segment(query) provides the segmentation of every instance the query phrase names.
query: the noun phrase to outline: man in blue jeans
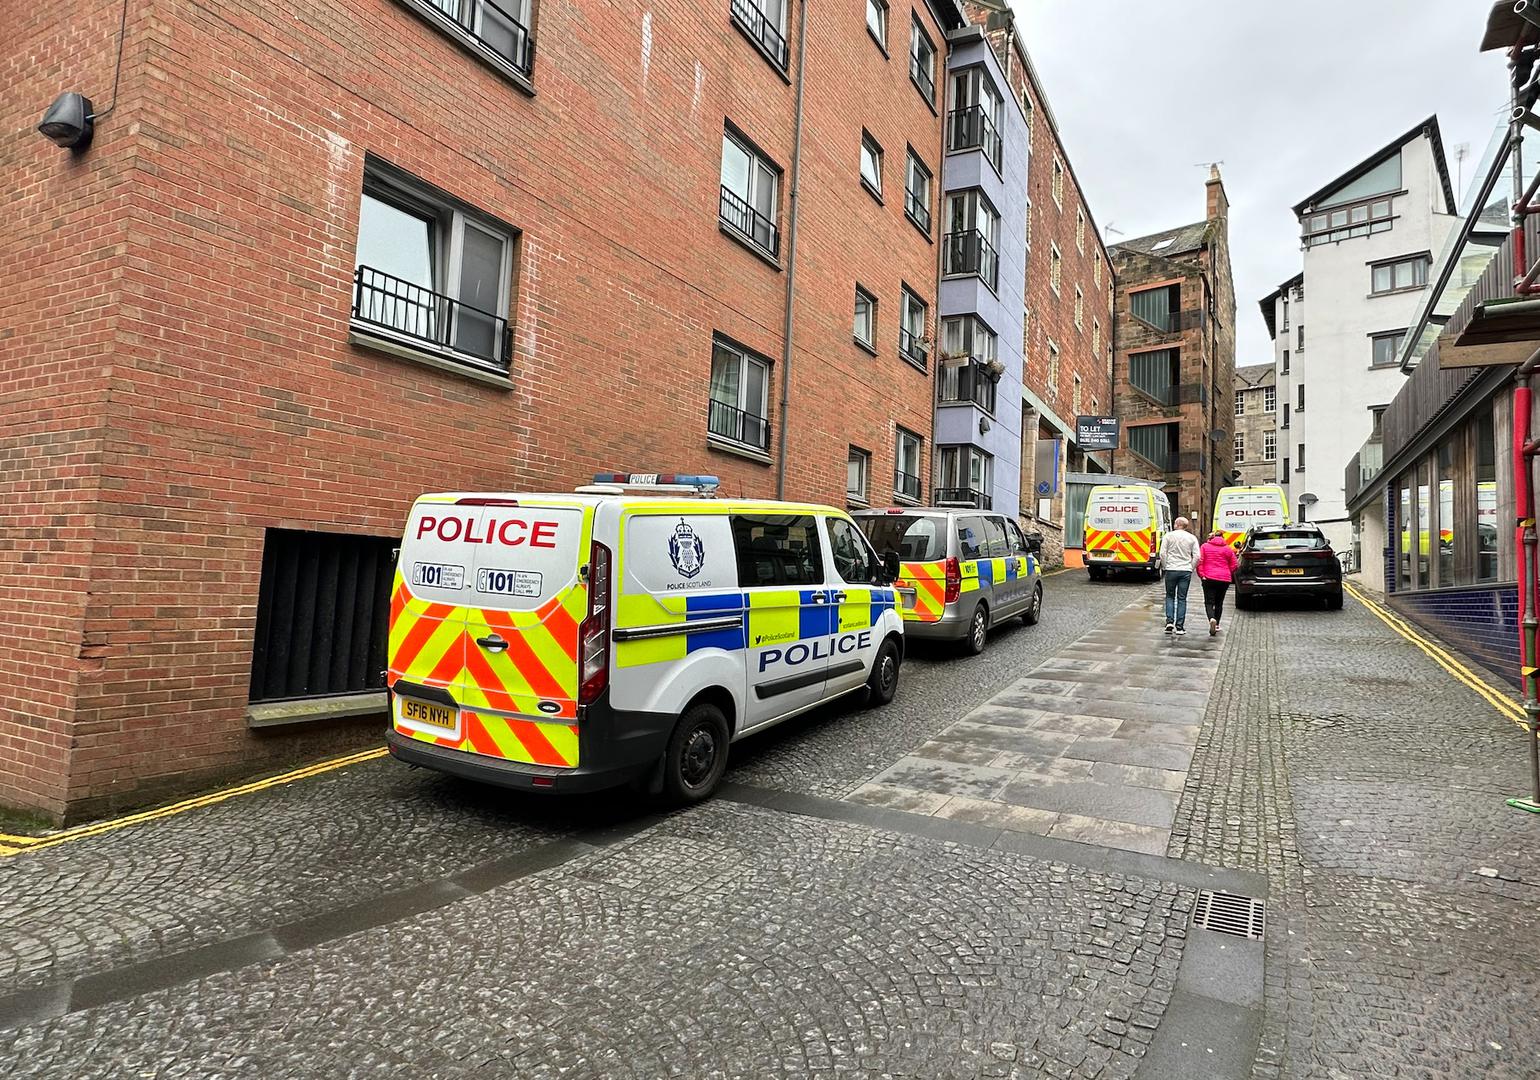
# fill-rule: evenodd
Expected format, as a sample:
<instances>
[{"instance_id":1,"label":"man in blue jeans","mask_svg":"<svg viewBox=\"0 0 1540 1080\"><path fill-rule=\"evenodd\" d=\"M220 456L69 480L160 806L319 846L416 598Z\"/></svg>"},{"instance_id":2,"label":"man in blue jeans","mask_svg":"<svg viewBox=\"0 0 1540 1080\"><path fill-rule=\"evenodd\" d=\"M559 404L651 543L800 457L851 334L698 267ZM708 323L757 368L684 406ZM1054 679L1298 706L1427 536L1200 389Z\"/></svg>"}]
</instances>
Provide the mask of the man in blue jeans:
<instances>
[{"instance_id":1,"label":"man in blue jeans","mask_svg":"<svg viewBox=\"0 0 1540 1080\"><path fill-rule=\"evenodd\" d=\"M1159 549L1165 572L1165 632L1185 635L1185 620L1189 587L1200 552L1198 541L1189 530L1190 521L1184 517L1177 517L1173 529L1165 534Z\"/></svg>"}]
</instances>

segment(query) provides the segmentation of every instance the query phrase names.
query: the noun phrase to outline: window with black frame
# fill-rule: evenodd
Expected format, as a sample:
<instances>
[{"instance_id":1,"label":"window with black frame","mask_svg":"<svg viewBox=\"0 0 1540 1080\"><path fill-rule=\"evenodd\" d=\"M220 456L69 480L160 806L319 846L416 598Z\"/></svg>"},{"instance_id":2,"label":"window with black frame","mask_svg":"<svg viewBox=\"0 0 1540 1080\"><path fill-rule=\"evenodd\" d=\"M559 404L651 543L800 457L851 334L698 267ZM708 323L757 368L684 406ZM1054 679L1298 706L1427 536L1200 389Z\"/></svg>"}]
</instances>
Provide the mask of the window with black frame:
<instances>
[{"instance_id":1,"label":"window with black frame","mask_svg":"<svg viewBox=\"0 0 1540 1080\"><path fill-rule=\"evenodd\" d=\"M779 252L778 207L779 169L763 156L746 140L732 131L724 131L722 146L720 219L732 232L766 254L776 258Z\"/></svg>"},{"instance_id":2,"label":"window with black frame","mask_svg":"<svg viewBox=\"0 0 1540 1080\"><path fill-rule=\"evenodd\" d=\"M708 435L762 453L769 452L770 428L768 413L770 362L764 358L718 337L714 340L708 411Z\"/></svg>"}]
</instances>

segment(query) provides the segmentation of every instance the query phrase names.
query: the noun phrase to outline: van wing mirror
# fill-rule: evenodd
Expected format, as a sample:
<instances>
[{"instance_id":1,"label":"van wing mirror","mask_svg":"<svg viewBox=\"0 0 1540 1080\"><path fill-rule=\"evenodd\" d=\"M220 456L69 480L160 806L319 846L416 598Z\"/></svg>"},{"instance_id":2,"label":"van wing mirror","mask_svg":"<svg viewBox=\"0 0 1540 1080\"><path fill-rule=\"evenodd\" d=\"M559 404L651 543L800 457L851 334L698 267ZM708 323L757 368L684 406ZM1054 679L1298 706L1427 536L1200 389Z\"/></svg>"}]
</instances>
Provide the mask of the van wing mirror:
<instances>
[{"instance_id":1,"label":"van wing mirror","mask_svg":"<svg viewBox=\"0 0 1540 1080\"><path fill-rule=\"evenodd\" d=\"M1026 542L1029 553L1035 556L1041 556L1044 542L1043 534L1039 532L1034 532L1026 535Z\"/></svg>"},{"instance_id":2,"label":"van wing mirror","mask_svg":"<svg viewBox=\"0 0 1540 1080\"><path fill-rule=\"evenodd\" d=\"M897 581L901 576L901 562L897 552L891 549L884 552L881 557L881 563L884 577L883 584L890 585Z\"/></svg>"}]
</instances>

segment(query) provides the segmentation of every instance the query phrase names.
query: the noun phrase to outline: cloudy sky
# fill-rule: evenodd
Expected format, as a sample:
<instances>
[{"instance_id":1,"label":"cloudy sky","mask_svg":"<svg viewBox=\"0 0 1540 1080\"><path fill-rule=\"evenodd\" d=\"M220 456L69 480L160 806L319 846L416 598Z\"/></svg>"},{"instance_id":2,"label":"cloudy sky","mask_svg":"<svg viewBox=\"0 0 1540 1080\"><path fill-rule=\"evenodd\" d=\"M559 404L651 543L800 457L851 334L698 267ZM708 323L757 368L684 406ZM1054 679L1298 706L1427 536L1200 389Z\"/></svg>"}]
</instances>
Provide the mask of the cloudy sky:
<instances>
[{"instance_id":1,"label":"cloudy sky","mask_svg":"<svg viewBox=\"0 0 1540 1080\"><path fill-rule=\"evenodd\" d=\"M1506 67L1501 53L1478 54L1489 0L1291 0L1286 5L1237 0L1013 0L1027 44L1093 213L1110 243L1202 219L1207 161L1220 161L1230 202L1232 258L1238 309L1238 364L1265 362L1272 357L1256 301L1301 268L1297 222L1288 208L1430 114L1438 114L1452 180L1456 180L1455 146L1469 143L1458 199L1485 151L1492 130L1507 112Z\"/></svg>"}]
</instances>

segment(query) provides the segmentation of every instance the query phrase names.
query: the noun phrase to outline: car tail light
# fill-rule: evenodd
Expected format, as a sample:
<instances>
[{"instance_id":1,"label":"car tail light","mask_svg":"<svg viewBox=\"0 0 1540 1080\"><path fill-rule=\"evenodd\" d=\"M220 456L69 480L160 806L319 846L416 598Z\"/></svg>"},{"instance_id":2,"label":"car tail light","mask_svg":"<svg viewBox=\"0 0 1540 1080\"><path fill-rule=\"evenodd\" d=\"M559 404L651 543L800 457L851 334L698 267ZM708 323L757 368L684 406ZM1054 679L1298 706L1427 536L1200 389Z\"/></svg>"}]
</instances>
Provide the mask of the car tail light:
<instances>
[{"instance_id":1,"label":"car tail light","mask_svg":"<svg viewBox=\"0 0 1540 1080\"><path fill-rule=\"evenodd\" d=\"M588 612L579 629L579 681L578 704L592 704L607 687L609 675L608 643L611 621L611 552L602 544L594 542L591 548L588 579Z\"/></svg>"},{"instance_id":2,"label":"car tail light","mask_svg":"<svg viewBox=\"0 0 1540 1080\"><path fill-rule=\"evenodd\" d=\"M945 584L944 603L955 603L960 597L961 585L961 578L960 563L958 557L948 557L945 562Z\"/></svg>"}]
</instances>

